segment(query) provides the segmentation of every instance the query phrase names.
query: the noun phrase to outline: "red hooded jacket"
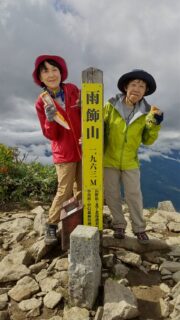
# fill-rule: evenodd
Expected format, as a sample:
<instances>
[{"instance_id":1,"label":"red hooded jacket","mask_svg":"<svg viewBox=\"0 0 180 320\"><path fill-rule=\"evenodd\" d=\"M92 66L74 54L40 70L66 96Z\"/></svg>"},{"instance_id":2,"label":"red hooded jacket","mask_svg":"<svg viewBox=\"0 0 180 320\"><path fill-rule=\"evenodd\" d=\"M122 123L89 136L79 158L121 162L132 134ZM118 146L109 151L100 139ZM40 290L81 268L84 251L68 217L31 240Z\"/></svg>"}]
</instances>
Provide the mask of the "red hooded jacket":
<instances>
[{"instance_id":1,"label":"red hooded jacket","mask_svg":"<svg viewBox=\"0 0 180 320\"><path fill-rule=\"evenodd\" d=\"M42 130L44 136L51 140L52 151L53 159L54 163L77 162L81 160L81 148L79 144L79 139L81 136L81 111L79 106L77 106L77 101L79 98L80 91L76 86L70 83L65 84L61 84L65 95L65 110L54 100L57 109L62 115L69 124L70 130L66 129L54 121L49 122L46 117L44 107L44 103L40 95L35 104L38 116Z\"/></svg>"}]
</instances>

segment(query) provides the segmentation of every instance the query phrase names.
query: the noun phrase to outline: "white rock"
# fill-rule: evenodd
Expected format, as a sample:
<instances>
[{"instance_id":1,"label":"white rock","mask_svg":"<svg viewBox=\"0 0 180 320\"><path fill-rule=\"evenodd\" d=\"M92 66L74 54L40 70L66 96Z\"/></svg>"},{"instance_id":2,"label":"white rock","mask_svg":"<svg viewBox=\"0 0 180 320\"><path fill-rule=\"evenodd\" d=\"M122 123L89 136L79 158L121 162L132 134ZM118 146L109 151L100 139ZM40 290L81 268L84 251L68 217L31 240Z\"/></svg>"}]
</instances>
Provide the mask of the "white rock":
<instances>
[{"instance_id":1,"label":"white rock","mask_svg":"<svg viewBox=\"0 0 180 320\"><path fill-rule=\"evenodd\" d=\"M33 294L38 292L39 290L39 286L37 282L32 278L28 276L23 277L25 278L20 279L14 287L10 290L9 289L8 295L14 300L19 302L20 301L28 298L32 296Z\"/></svg>"},{"instance_id":2,"label":"white rock","mask_svg":"<svg viewBox=\"0 0 180 320\"><path fill-rule=\"evenodd\" d=\"M173 232L180 232L180 222L169 222L167 225L168 229Z\"/></svg>"},{"instance_id":3,"label":"white rock","mask_svg":"<svg viewBox=\"0 0 180 320\"><path fill-rule=\"evenodd\" d=\"M64 309L63 320L90 320L89 313L89 311L87 309L83 308L75 307L73 307L69 309L67 308Z\"/></svg>"},{"instance_id":4,"label":"white rock","mask_svg":"<svg viewBox=\"0 0 180 320\"><path fill-rule=\"evenodd\" d=\"M167 284L163 283L161 283L160 286L160 288L163 292L168 293L170 292L170 289Z\"/></svg>"},{"instance_id":5,"label":"white rock","mask_svg":"<svg viewBox=\"0 0 180 320\"><path fill-rule=\"evenodd\" d=\"M62 294L60 293L58 293L54 291L50 291L44 298L43 300L44 304L47 308L53 309L61 300L62 298Z\"/></svg>"},{"instance_id":6,"label":"white rock","mask_svg":"<svg viewBox=\"0 0 180 320\"><path fill-rule=\"evenodd\" d=\"M175 212L176 211L174 207L172 202L168 200L166 201L158 202L158 209L162 210Z\"/></svg>"},{"instance_id":7,"label":"white rock","mask_svg":"<svg viewBox=\"0 0 180 320\"><path fill-rule=\"evenodd\" d=\"M40 298L41 299L31 298L33 299L29 299L21 301L18 305L21 310L23 311L27 311L35 309L41 306L42 304L42 299Z\"/></svg>"},{"instance_id":8,"label":"white rock","mask_svg":"<svg viewBox=\"0 0 180 320\"><path fill-rule=\"evenodd\" d=\"M180 271L178 271L174 273L172 277L173 279L176 283L180 282Z\"/></svg>"},{"instance_id":9,"label":"white rock","mask_svg":"<svg viewBox=\"0 0 180 320\"><path fill-rule=\"evenodd\" d=\"M55 269L59 271L67 271L68 269L68 258L61 258L60 260L59 258L55 265Z\"/></svg>"},{"instance_id":10,"label":"white rock","mask_svg":"<svg viewBox=\"0 0 180 320\"><path fill-rule=\"evenodd\" d=\"M40 280L39 283L40 286L42 291L44 292L48 292L53 290L56 286L57 288L58 282L58 280L56 279L51 278L53 277L47 277L47 278Z\"/></svg>"},{"instance_id":11,"label":"white rock","mask_svg":"<svg viewBox=\"0 0 180 320\"><path fill-rule=\"evenodd\" d=\"M142 264L142 260L140 255L133 252L128 251L123 249L119 249L116 253L117 258L121 260L123 262L133 266L140 266Z\"/></svg>"},{"instance_id":12,"label":"white rock","mask_svg":"<svg viewBox=\"0 0 180 320\"><path fill-rule=\"evenodd\" d=\"M159 303L160 305L161 315L164 319L165 318L169 316L170 310L169 303L161 298L160 297Z\"/></svg>"},{"instance_id":13,"label":"white rock","mask_svg":"<svg viewBox=\"0 0 180 320\"><path fill-rule=\"evenodd\" d=\"M31 210L31 214L32 213L37 215L38 214L44 213L45 210L41 207L43 206L38 206Z\"/></svg>"},{"instance_id":14,"label":"white rock","mask_svg":"<svg viewBox=\"0 0 180 320\"><path fill-rule=\"evenodd\" d=\"M4 229L4 230L8 230L9 233L21 232L25 232L29 231L32 227L33 223L31 219L27 218L17 218L17 217L11 221L5 222L0 224L0 231Z\"/></svg>"}]
</instances>

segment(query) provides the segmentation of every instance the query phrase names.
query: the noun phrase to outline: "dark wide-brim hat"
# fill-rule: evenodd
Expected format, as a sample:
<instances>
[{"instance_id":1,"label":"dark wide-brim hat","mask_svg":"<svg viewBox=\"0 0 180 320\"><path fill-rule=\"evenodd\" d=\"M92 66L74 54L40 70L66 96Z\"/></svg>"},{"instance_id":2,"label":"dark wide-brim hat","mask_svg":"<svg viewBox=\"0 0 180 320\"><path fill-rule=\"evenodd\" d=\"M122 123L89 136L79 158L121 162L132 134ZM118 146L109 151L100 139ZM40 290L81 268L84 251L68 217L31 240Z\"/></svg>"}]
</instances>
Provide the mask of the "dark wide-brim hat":
<instances>
[{"instance_id":1,"label":"dark wide-brim hat","mask_svg":"<svg viewBox=\"0 0 180 320\"><path fill-rule=\"evenodd\" d=\"M156 90L156 83L154 78L147 72L143 70L139 69L135 69L131 71L122 75L118 81L117 85L118 87L121 92L125 93L125 87L130 80L134 80L139 79L137 80L142 80L145 82L146 82L148 89L145 94L145 96L150 95Z\"/></svg>"},{"instance_id":2,"label":"dark wide-brim hat","mask_svg":"<svg viewBox=\"0 0 180 320\"><path fill-rule=\"evenodd\" d=\"M40 55L42 56L38 56L35 61L35 68L32 75L35 83L40 86L42 85L42 84L38 76L38 73L37 73L39 65L44 61L49 60L54 60L59 66L61 74L61 80L62 82L66 79L68 75L68 71L67 66L65 61L62 57L54 55Z\"/></svg>"}]
</instances>

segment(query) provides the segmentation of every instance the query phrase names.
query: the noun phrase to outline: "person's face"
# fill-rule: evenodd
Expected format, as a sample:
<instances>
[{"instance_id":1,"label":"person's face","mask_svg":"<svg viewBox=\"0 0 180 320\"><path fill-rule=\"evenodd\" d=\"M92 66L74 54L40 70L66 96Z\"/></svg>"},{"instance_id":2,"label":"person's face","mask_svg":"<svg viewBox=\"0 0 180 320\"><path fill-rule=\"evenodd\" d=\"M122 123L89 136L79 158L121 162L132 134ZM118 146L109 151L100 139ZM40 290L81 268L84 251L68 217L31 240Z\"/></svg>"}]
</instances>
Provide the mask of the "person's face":
<instances>
[{"instance_id":1,"label":"person's face","mask_svg":"<svg viewBox=\"0 0 180 320\"><path fill-rule=\"evenodd\" d=\"M59 88L61 80L61 76L60 71L57 67L52 65L47 62L45 62L45 68L43 68L40 72L40 78L41 82L43 82L46 87L51 90L55 90Z\"/></svg>"},{"instance_id":2,"label":"person's face","mask_svg":"<svg viewBox=\"0 0 180 320\"><path fill-rule=\"evenodd\" d=\"M147 87L146 82L142 81L144 80L140 80L136 79L138 80L133 80L129 82L127 86L125 87L126 95L128 99L129 100L134 104L138 102L142 99L146 92Z\"/></svg>"}]
</instances>

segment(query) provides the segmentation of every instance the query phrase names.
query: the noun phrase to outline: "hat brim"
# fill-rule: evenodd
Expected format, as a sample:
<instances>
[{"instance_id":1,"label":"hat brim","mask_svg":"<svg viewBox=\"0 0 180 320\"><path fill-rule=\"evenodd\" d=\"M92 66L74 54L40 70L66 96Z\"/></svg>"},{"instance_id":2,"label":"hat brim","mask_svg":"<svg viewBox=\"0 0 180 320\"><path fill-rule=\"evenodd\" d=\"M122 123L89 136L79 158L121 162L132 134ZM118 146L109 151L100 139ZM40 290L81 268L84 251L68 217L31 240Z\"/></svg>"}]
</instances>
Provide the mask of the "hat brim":
<instances>
[{"instance_id":1,"label":"hat brim","mask_svg":"<svg viewBox=\"0 0 180 320\"><path fill-rule=\"evenodd\" d=\"M145 94L145 96L151 95L156 89L156 83L154 79L150 74L145 71L141 70L136 70L127 73L121 76L119 80L117 85L120 91L124 93L126 93L125 90L125 85L126 85L128 81L137 79L142 80L145 82L146 82L148 89Z\"/></svg>"},{"instance_id":2,"label":"hat brim","mask_svg":"<svg viewBox=\"0 0 180 320\"><path fill-rule=\"evenodd\" d=\"M38 57L37 58L35 62L35 68L32 74L34 81L37 85L41 86L42 84L39 78L37 73L39 65L44 61L49 60L54 60L59 66L61 73L61 80L62 82L66 79L68 75L68 71L67 66L65 61L62 57L54 55L42 55Z\"/></svg>"}]
</instances>

